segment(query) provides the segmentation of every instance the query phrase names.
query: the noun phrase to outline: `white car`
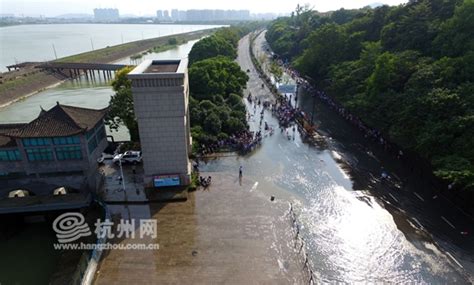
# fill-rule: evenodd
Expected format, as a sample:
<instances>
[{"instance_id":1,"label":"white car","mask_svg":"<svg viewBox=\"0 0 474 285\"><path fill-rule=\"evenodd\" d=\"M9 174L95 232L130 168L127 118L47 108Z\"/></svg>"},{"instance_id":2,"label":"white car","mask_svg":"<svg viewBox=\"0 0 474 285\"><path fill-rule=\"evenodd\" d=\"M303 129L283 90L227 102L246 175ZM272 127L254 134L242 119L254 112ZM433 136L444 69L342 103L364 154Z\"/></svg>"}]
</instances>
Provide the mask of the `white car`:
<instances>
[{"instance_id":1,"label":"white car","mask_svg":"<svg viewBox=\"0 0 474 285\"><path fill-rule=\"evenodd\" d=\"M122 164L127 163L137 164L142 162L142 158L141 151L126 151L125 153L116 155L113 159L113 162L116 164L120 163L120 160Z\"/></svg>"},{"instance_id":2,"label":"white car","mask_svg":"<svg viewBox=\"0 0 474 285\"><path fill-rule=\"evenodd\" d=\"M97 160L97 162L100 164L104 163L105 160L114 160L112 159L116 156L112 154L102 153L101 158L100 156Z\"/></svg>"}]
</instances>

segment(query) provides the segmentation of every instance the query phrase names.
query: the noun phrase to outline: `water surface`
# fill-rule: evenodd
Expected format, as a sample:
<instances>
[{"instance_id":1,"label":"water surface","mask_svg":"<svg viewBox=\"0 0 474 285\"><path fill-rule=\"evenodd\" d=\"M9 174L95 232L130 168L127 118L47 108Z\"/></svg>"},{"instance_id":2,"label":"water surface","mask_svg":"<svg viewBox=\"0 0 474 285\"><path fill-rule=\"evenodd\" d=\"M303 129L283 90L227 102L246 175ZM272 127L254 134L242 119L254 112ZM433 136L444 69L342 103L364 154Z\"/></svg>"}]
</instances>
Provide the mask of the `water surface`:
<instances>
[{"instance_id":1,"label":"water surface","mask_svg":"<svg viewBox=\"0 0 474 285\"><path fill-rule=\"evenodd\" d=\"M97 49L129 42L169 35L213 28L219 26L207 25L170 25L116 24L47 24L45 25L25 25L2 27L0 29L0 71L7 71L6 66L19 62L30 61L42 61L51 60Z\"/></svg>"}]
</instances>

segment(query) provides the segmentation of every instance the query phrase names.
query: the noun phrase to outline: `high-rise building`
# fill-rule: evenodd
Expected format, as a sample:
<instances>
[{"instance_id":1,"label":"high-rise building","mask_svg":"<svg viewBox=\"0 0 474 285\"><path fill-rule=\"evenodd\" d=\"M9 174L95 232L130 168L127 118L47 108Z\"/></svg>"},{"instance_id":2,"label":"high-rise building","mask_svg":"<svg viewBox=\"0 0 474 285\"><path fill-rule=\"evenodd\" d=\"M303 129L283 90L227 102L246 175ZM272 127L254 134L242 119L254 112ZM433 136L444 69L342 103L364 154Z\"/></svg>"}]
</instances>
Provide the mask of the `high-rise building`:
<instances>
[{"instance_id":1,"label":"high-rise building","mask_svg":"<svg viewBox=\"0 0 474 285\"><path fill-rule=\"evenodd\" d=\"M179 14L179 21L186 21L187 19L187 12L185 11L181 11L180 9Z\"/></svg>"},{"instance_id":2,"label":"high-rise building","mask_svg":"<svg viewBox=\"0 0 474 285\"><path fill-rule=\"evenodd\" d=\"M179 15L179 11L177 9L173 9L172 11L171 9L171 20L174 21L180 21Z\"/></svg>"},{"instance_id":3,"label":"high-rise building","mask_svg":"<svg viewBox=\"0 0 474 285\"><path fill-rule=\"evenodd\" d=\"M157 10L156 15L156 17L158 21L162 21L163 19L163 11L161 10Z\"/></svg>"},{"instance_id":4,"label":"high-rise building","mask_svg":"<svg viewBox=\"0 0 474 285\"><path fill-rule=\"evenodd\" d=\"M118 21L119 19L119 11L118 9L108 8L97 8L95 9L94 10L94 18L96 21L107 22L111 22Z\"/></svg>"},{"instance_id":5,"label":"high-rise building","mask_svg":"<svg viewBox=\"0 0 474 285\"><path fill-rule=\"evenodd\" d=\"M186 11L186 18L182 20L196 22L200 22L223 21L230 20L235 21L241 21L250 20L250 14L249 10L196 10L194 9Z\"/></svg>"},{"instance_id":6,"label":"high-rise building","mask_svg":"<svg viewBox=\"0 0 474 285\"><path fill-rule=\"evenodd\" d=\"M163 19L166 21L170 21L171 19L169 13L169 11L168 10L164 10L163 13Z\"/></svg>"},{"instance_id":7,"label":"high-rise building","mask_svg":"<svg viewBox=\"0 0 474 285\"><path fill-rule=\"evenodd\" d=\"M189 94L187 70L187 60L148 60L136 67L128 76L132 82L132 89L135 113L138 123L145 175L144 181L146 186L154 185L156 187L178 185L187 185L190 181L191 168L188 156L191 152L191 144L189 110Z\"/></svg>"}]
</instances>

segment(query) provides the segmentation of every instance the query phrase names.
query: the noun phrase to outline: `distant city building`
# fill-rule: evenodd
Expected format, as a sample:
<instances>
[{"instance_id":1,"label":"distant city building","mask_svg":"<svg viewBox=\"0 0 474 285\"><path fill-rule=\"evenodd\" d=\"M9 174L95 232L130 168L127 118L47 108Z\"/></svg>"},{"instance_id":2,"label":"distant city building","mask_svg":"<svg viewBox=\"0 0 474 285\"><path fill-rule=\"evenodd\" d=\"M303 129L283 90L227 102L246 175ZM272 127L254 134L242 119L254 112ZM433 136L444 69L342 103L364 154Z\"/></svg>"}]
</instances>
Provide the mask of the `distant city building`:
<instances>
[{"instance_id":1,"label":"distant city building","mask_svg":"<svg viewBox=\"0 0 474 285\"><path fill-rule=\"evenodd\" d=\"M157 20L159 21L163 21L164 17L163 19L164 15L163 17L163 11L161 10L157 10L156 15Z\"/></svg>"},{"instance_id":2,"label":"distant city building","mask_svg":"<svg viewBox=\"0 0 474 285\"><path fill-rule=\"evenodd\" d=\"M169 11L168 10L164 10L163 13L163 20L166 21L170 21L171 19L169 13Z\"/></svg>"},{"instance_id":3,"label":"distant city building","mask_svg":"<svg viewBox=\"0 0 474 285\"><path fill-rule=\"evenodd\" d=\"M155 187L177 185L188 185L190 181L191 166L188 158L191 153L192 140L190 135L189 92L187 70L187 60L148 60L141 64L128 74L128 78L132 80L132 89L135 113L138 123L143 158L144 174L144 182L146 187L154 186Z\"/></svg>"},{"instance_id":4,"label":"distant city building","mask_svg":"<svg viewBox=\"0 0 474 285\"><path fill-rule=\"evenodd\" d=\"M4 19L7 18L14 18L14 14L2 13L0 13L0 18Z\"/></svg>"},{"instance_id":5,"label":"distant city building","mask_svg":"<svg viewBox=\"0 0 474 285\"><path fill-rule=\"evenodd\" d=\"M186 11L178 11L179 13L179 21L186 21L187 19L187 15Z\"/></svg>"},{"instance_id":6,"label":"distant city building","mask_svg":"<svg viewBox=\"0 0 474 285\"><path fill-rule=\"evenodd\" d=\"M157 21L180 21L201 22L224 21L243 21L250 20L251 18L249 10L222 10L200 9L194 9L185 11L181 10L173 9L170 16L167 10L164 11L160 10L157 11Z\"/></svg>"},{"instance_id":7,"label":"distant city building","mask_svg":"<svg viewBox=\"0 0 474 285\"><path fill-rule=\"evenodd\" d=\"M103 119L106 113L106 109L97 110L63 105L58 104L48 111L42 110L38 117L29 123L19 124L0 124L0 178L7 178L10 186L14 186L15 180L25 184L38 182L58 184L79 189L87 188L95 190L97 182L97 159L108 145Z\"/></svg>"},{"instance_id":8,"label":"distant city building","mask_svg":"<svg viewBox=\"0 0 474 285\"><path fill-rule=\"evenodd\" d=\"M174 21L180 21L180 17L179 10L175 9L171 10L171 20Z\"/></svg>"},{"instance_id":9,"label":"distant city building","mask_svg":"<svg viewBox=\"0 0 474 285\"><path fill-rule=\"evenodd\" d=\"M94 10L94 18L96 21L105 22L111 22L118 21L119 19L119 11L118 9L108 8L97 8L95 9Z\"/></svg>"},{"instance_id":10,"label":"distant city building","mask_svg":"<svg viewBox=\"0 0 474 285\"><path fill-rule=\"evenodd\" d=\"M258 13L256 14L252 14L251 17L252 18L256 20L272 20L278 17L278 15L274 13Z\"/></svg>"}]
</instances>

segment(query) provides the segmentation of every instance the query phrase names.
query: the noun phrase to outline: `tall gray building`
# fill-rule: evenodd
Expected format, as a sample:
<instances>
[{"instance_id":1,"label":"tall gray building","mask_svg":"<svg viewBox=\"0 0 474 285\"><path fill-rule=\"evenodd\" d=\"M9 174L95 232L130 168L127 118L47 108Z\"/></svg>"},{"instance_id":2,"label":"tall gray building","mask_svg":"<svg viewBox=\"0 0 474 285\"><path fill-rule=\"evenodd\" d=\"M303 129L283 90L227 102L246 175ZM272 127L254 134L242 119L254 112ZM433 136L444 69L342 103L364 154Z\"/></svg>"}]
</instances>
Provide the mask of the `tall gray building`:
<instances>
[{"instance_id":1,"label":"tall gray building","mask_svg":"<svg viewBox=\"0 0 474 285\"><path fill-rule=\"evenodd\" d=\"M191 168L188 156L191 152L191 144L189 112L189 95L187 69L187 60L148 60L136 67L128 76L132 81L132 89L135 113L138 122L145 174L145 183L148 187L153 184L157 187L163 186L164 179L173 179L181 185L187 185L190 181Z\"/></svg>"},{"instance_id":2,"label":"tall gray building","mask_svg":"<svg viewBox=\"0 0 474 285\"><path fill-rule=\"evenodd\" d=\"M165 21L169 21L171 20L170 15L168 10L164 10L163 13L163 17Z\"/></svg>"},{"instance_id":3,"label":"tall gray building","mask_svg":"<svg viewBox=\"0 0 474 285\"><path fill-rule=\"evenodd\" d=\"M156 12L156 16L157 20L162 21L163 19L163 11L161 10L157 10Z\"/></svg>"},{"instance_id":4,"label":"tall gray building","mask_svg":"<svg viewBox=\"0 0 474 285\"><path fill-rule=\"evenodd\" d=\"M171 17L172 21L180 21L179 14L179 10L175 9L171 10Z\"/></svg>"}]
</instances>

